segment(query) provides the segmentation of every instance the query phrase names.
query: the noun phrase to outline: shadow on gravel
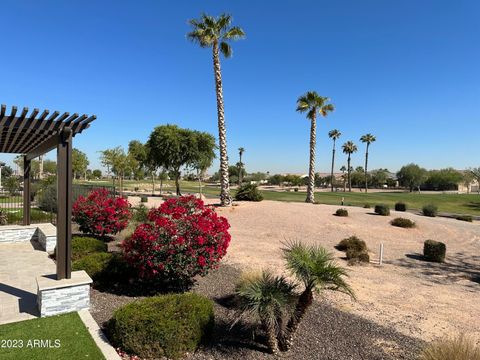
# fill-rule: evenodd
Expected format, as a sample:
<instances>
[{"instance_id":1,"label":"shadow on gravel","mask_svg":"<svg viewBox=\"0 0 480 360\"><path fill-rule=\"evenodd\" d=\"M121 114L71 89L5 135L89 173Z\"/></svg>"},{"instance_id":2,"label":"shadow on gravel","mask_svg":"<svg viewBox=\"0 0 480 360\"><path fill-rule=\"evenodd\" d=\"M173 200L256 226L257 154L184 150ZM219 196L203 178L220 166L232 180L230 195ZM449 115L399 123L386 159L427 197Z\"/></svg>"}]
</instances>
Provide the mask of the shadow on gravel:
<instances>
[{"instance_id":1,"label":"shadow on gravel","mask_svg":"<svg viewBox=\"0 0 480 360\"><path fill-rule=\"evenodd\" d=\"M447 249L447 255L446 262L442 263L438 263L426 261L422 254L417 253L405 254L406 258L390 261L391 264L415 270L417 275L422 278L431 282L441 284L452 284L464 280L469 280L471 284L465 284L466 286L477 287L477 284L480 284L480 255L468 255L462 252L449 255Z\"/></svg>"},{"instance_id":2,"label":"shadow on gravel","mask_svg":"<svg viewBox=\"0 0 480 360\"><path fill-rule=\"evenodd\" d=\"M285 359L315 359L330 360L365 359L371 360L398 359L416 359L420 350L425 345L422 341L399 333L392 327L382 326L331 306L325 301L315 301L300 326L295 338L294 344L289 352L281 353L280 358ZM236 318L236 303L233 295L234 287L240 273L236 268L223 264L218 270L199 280L192 290L214 300L215 308L215 321L214 336L211 342L205 345L195 353L188 356L188 359L214 359L219 360L228 359L239 360L274 359L278 358L268 353L263 332L255 323L245 320L238 321L232 328L231 324Z\"/></svg>"}]
</instances>

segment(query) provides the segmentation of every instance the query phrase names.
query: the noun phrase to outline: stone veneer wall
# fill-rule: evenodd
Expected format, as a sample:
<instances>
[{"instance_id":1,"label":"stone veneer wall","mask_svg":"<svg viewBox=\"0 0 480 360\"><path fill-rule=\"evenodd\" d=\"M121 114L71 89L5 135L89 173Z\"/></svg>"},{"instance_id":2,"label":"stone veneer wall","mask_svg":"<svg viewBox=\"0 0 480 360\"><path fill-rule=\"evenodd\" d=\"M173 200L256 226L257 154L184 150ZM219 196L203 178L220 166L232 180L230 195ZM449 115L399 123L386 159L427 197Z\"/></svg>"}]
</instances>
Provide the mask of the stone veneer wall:
<instances>
[{"instance_id":1,"label":"stone veneer wall","mask_svg":"<svg viewBox=\"0 0 480 360\"><path fill-rule=\"evenodd\" d=\"M9 243L26 242L30 241L35 238L35 234L37 230L37 227L24 227L26 228L18 227L7 227L4 229L0 228L0 243Z\"/></svg>"},{"instance_id":2,"label":"stone veneer wall","mask_svg":"<svg viewBox=\"0 0 480 360\"><path fill-rule=\"evenodd\" d=\"M61 288L43 290L39 290L37 296L37 302L41 317L56 315L71 312L78 311L84 309L88 309L90 305L90 287L89 283L84 285L77 285Z\"/></svg>"},{"instance_id":3,"label":"stone veneer wall","mask_svg":"<svg viewBox=\"0 0 480 360\"><path fill-rule=\"evenodd\" d=\"M37 224L39 225L23 226L18 225L12 226L0 226L0 243L13 243L24 242L37 241L46 252L53 253L56 245L56 230L54 225L50 224Z\"/></svg>"}]
</instances>

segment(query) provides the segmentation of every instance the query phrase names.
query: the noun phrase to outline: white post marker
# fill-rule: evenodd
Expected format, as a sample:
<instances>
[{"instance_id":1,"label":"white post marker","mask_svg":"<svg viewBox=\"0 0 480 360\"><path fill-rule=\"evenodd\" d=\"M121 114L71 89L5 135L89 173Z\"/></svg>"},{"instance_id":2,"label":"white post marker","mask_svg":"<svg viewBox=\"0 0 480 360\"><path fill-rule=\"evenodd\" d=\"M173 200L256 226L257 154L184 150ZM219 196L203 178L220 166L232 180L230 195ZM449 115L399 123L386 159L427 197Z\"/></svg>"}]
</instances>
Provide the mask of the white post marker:
<instances>
[{"instance_id":1,"label":"white post marker","mask_svg":"<svg viewBox=\"0 0 480 360\"><path fill-rule=\"evenodd\" d=\"M382 242L380 245L380 252L379 265L382 265L383 263L383 259L384 245Z\"/></svg>"}]
</instances>

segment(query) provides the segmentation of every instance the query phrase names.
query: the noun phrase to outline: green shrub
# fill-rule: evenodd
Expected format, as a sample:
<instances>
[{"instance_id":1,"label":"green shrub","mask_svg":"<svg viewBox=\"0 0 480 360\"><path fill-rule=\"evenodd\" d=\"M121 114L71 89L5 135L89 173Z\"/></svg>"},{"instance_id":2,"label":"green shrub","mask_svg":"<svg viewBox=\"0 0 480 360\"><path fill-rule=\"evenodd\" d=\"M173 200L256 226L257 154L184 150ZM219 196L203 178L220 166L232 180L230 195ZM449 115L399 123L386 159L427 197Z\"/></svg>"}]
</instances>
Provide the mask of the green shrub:
<instances>
[{"instance_id":1,"label":"green shrub","mask_svg":"<svg viewBox=\"0 0 480 360\"><path fill-rule=\"evenodd\" d=\"M384 216L389 216L390 214L390 209L388 205L383 204L379 204L377 205L376 205L374 210L376 214L378 214Z\"/></svg>"},{"instance_id":2,"label":"green shrub","mask_svg":"<svg viewBox=\"0 0 480 360\"><path fill-rule=\"evenodd\" d=\"M407 210L407 205L405 203L401 202L397 202L395 205L395 211L404 212Z\"/></svg>"},{"instance_id":3,"label":"green shrub","mask_svg":"<svg viewBox=\"0 0 480 360\"><path fill-rule=\"evenodd\" d=\"M201 343L209 338L213 329L214 319L214 310L212 301L200 295L191 293L156 296L133 302L116 310L107 326L109 337L113 344L130 354L134 354L143 358L160 358L165 357L177 359L186 353L195 351Z\"/></svg>"},{"instance_id":4,"label":"green shrub","mask_svg":"<svg viewBox=\"0 0 480 360\"><path fill-rule=\"evenodd\" d=\"M341 217L348 217L349 213L348 215L348 210L346 209L340 208L342 209L337 209L335 215Z\"/></svg>"},{"instance_id":5,"label":"green shrub","mask_svg":"<svg viewBox=\"0 0 480 360\"><path fill-rule=\"evenodd\" d=\"M105 270L108 266L113 257L113 253L101 252L96 253L92 253L72 262L72 270L75 271L83 270L95 281L99 280L104 274Z\"/></svg>"},{"instance_id":6,"label":"green shrub","mask_svg":"<svg viewBox=\"0 0 480 360\"><path fill-rule=\"evenodd\" d=\"M348 249L346 252L346 256L349 265L355 265L361 263L368 263L370 262L370 258L368 253L369 252L365 250L361 251L357 251L356 249Z\"/></svg>"},{"instance_id":7,"label":"green shrub","mask_svg":"<svg viewBox=\"0 0 480 360\"><path fill-rule=\"evenodd\" d=\"M141 202L133 211L133 218L132 216L133 222L134 222L138 224L140 223L144 223L148 222L148 215L149 209L142 203Z\"/></svg>"},{"instance_id":8,"label":"green shrub","mask_svg":"<svg viewBox=\"0 0 480 360\"><path fill-rule=\"evenodd\" d=\"M339 244L336 247L337 250L342 251L346 251L349 249L353 249L359 252L368 250L365 241L362 240L355 236L351 236L351 237L341 240Z\"/></svg>"},{"instance_id":9,"label":"green shrub","mask_svg":"<svg viewBox=\"0 0 480 360\"><path fill-rule=\"evenodd\" d=\"M133 270L123 258L120 254L105 252L98 252L96 253L92 253L72 262L72 271L84 270L94 280L95 284L110 285L121 283L126 283L133 275Z\"/></svg>"},{"instance_id":10,"label":"green shrub","mask_svg":"<svg viewBox=\"0 0 480 360\"><path fill-rule=\"evenodd\" d=\"M456 217L457 220L469 222L473 222L473 217L469 215L461 215Z\"/></svg>"},{"instance_id":11,"label":"green shrub","mask_svg":"<svg viewBox=\"0 0 480 360\"><path fill-rule=\"evenodd\" d=\"M148 201L148 197L144 196L141 196L140 200L142 204L143 203L147 203Z\"/></svg>"},{"instance_id":12,"label":"green shrub","mask_svg":"<svg viewBox=\"0 0 480 360\"><path fill-rule=\"evenodd\" d=\"M370 204L366 204L362 207L364 208L368 208L367 209L371 208L371 205Z\"/></svg>"},{"instance_id":13,"label":"green shrub","mask_svg":"<svg viewBox=\"0 0 480 360\"><path fill-rule=\"evenodd\" d=\"M437 206L432 204L428 204L423 207L422 210L424 216L432 217L436 217L438 213L438 208Z\"/></svg>"},{"instance_id":14,"label":"green shrub","mask_svg":"<svg viewBox=\"0 0 480 360\"><path fill-rule=\"evenodd\" d=\"M480 360L480 348L476 345L474 340L463 335L457 336L457 337L440 340L433 343L426 347L420 354L419 360Z\"/></svg>"},{"instance_id":15,"label":"green shrub","mask_svg":"<svg viewBox=\"0 0 480 360\"><path fill-rule=\"evenodd\" d=\"M74 236L72 239L72 260L74 261L92 253L103 252L107 252L107 244L103 241L90 237L86 237Z\"/></svg>"},{"instance_id":16,"label":"green shrub","mask_svg":"<svg viewBox=\"0 0 480 360\"><path fill-rule=\"evenodd\" d=\"M7 225L8 223L8 217L6 212L0 209L0 225Z\"/></svg>"},{"instance_id":17,"label":"green shrub","mask_svg":"<svg viewBox=\"0 0 480 360\"><path fill-rule=\"evenodd\" d=\"M395 218L389 223L392 225L397 227L408 228L413 228L416 226L415 222L409 219L403 218Z\"/></svg>"},{"instance_id":18,"label":"green shrub","mask_svg":"<svg viewBox=\"0 0 480 360\"><path fill-rule=\"evenodd\" d=\"M263 196L258 189L257 185L253 184L246 184L239 187L235 196L235 200L240 201L254 201L258 202L263 200Z\"/></svg>"},{"instance_id":19,"label":"green shrub","mask_svg":"<svg viewBox=\"0 0 480 360\"><path fill-rule=\"evenodd\" d=\"M426 260L434 262L444 262L446 253L446 246L444 243L435 241L433 240L426 240L424 243L424 248L423 253Z\"/></svg>"}]
</instances>

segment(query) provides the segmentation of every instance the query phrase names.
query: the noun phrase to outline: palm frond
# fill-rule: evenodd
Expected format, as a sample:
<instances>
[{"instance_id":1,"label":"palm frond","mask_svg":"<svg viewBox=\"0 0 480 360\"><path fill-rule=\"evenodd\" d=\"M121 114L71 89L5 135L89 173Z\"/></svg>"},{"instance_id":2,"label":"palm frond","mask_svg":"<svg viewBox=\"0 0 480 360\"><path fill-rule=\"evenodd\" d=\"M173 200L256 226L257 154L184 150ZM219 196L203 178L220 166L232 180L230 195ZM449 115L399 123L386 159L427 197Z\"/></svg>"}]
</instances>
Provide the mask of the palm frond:
<instances>
[{"instance_id":1,"label":"palm frond","mask_svg":"<svg viewBox=\"0 0 480 360\"><path fill-rule=\"evenodd\" d=\"M220 50L222 54L223 54L225 58L227 58L231 57L233 52L231 47L228 43L224 42L221 42L220 45Z\"/></svg>"},{"instance_id":2,"label":"palm frond","mask_svg":"<svg viewBox=\"0 0 480 360\"><path fill-rule=\"evenodd\" d=\"M342 135L340 131L336 129L329 131L328 136L331 138L336 140L337 139Z\"/></svg>"},{"instance_id":3,"label":"palm frond","mask_svg":"<svg viewBox=\"0 0 480 360\"><path fill-rule=\"evenodd\" d=\"M226 40L237 40L241 39L245 37L245 32L239 27L233 27L227 31L223 34L222 38Z\"/></svg>"},{"instance_id":4,"label":"palm frond","mask_svg":"<svg viewBox=\"0 0 480 360\"><path fill-rule=\"evenodd\" d=\"M354 298L355 296L351 287L345 282L344 277L348 276L347 271L336 263L332 254L322 247L317 245L307 245L299 241L288 241L284 245L283 251L287 269L299 280L303 282L305 287L312 290L315 289L320 292L322 289L333 290L343 292L348 294Z\"/></svg>"},{"instance_id":5,"label":"palm frond","mask_svg":"<svg viewBox=\"0 0 480 360\"><path fill-rule=\"evenodd\" d=\"M242 317L248 317L257 319L269 326L278 326L279 320L292 311L296 300L295 285L291 283L283 276L275 276L269 271L264 270L261 274L255 274L242 277L236 287L235 292L239 300L240 310L239 317L232 323L235 324Z\"/></svg>"}]
</instances>

